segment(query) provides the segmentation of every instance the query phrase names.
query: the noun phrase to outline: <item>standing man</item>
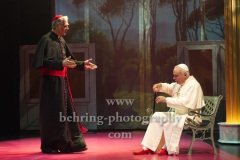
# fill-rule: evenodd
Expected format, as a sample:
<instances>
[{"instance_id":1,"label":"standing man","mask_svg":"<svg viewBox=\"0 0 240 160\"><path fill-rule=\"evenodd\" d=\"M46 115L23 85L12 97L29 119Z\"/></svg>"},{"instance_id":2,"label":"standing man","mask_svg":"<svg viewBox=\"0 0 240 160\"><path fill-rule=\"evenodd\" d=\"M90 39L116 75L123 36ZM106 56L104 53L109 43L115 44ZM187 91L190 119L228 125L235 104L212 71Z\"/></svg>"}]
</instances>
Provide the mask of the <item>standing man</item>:
<instances>
[{"instance_id":1,"label":"standing man","mask_svg":"<svg viewBox=\"0 0 240 160\"><path fill-rule=\"evenodd\" d=\"M139 150L133 152L134 155L153 154L157 151L158 155L179 155L179 143L184 124L192 122L200 125L202 122L201 117L193 118L193 116L189 116L188 113L191 110L195 111L200 112L203 106L205 105L202 88L196 79L192 76L190 76L189 70L187 65L183 64L179 64L173 68L173 78L175 82L170 84L166 83L159 83L153 85L153 92L164 92L172 97L168 97L160 96L156 97L156 103L162 102L168 104L166 105L175 111L173 112L156 112L151 116L150 122L143 139L142 142L143 147ZM161 149L158 153L159 148Z\"/></svg>"},{"instance_id":2,"label":"standing man","mask_svg":"<svg viewBox=\"0 0 240 160\"><path fill-rule=\"evenodd\" d=\"M67 70L70 69L82 70L86 69L93 70L97 68L96 64L91 63L92 58L85 61L77 61L72 54L63 38L66 34L69 29L68 17L61 15L56 15L52 20L52 28L50 32L49 32L41 38L38 44L34 57L33 56L32 68L39 69L41 70L40 85L40 101L39 118L41 142L41 149L42 153L59 153L57 152L66 153L77 152L87 150L85 141L83 137L83 133L87 131L80 122L73 121L69 122L67 120L63 122L59 120L62 115L66 116L65 119L69 116L73 117L76 112L70 88L67 75Z\"/></svg>"}]
</instances>

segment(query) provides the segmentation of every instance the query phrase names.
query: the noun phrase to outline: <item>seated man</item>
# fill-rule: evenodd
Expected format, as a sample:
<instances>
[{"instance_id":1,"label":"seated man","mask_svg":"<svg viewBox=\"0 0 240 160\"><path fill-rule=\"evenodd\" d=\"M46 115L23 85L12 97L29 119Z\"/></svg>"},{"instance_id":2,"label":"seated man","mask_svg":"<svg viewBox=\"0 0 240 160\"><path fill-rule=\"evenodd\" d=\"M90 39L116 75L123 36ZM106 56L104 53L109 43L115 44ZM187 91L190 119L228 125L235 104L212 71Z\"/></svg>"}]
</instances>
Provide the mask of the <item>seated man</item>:
<instances>
[{"instance_id":1,"label":"seated man","mask_svg":"<svg viewBox=\"0 0 240 160\"><path fill-rule=\"evenodd\" d=\"M175 112L155 112L150 119L150 122L147 129L141 144L144 146L141 149L133 152L134 155L152 154L157 152L159 156L160 155L179 155L179 143L184 124L185 123L189 123L191 121L197 124L201 124L202 121L200 117L193 119L193 116L189 116L188 113L191 110L197 111L201 111L201 108L205 105L202 88L196 79L192 76L190 76L189 70L187 65L183 64L179 64L173 68L173 78L175 82L170 84L166 83L159 83L153 85L153 92L164 92L172 97L168 97L160 96L156 97L156 103L162 102L166 103L168 107L172 108Z\"/></svg>"}]
</instances>

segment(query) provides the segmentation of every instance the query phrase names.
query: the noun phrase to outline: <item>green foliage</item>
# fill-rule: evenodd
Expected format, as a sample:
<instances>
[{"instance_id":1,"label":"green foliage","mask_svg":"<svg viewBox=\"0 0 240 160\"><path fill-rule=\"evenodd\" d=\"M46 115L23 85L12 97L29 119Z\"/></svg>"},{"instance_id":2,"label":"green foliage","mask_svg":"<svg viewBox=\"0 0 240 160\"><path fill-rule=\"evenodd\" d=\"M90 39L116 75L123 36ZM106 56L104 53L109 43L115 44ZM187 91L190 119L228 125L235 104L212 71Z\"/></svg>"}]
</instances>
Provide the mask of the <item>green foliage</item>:
<instances>
[{"instance_id":1,"label":"green foliage","mask_svg":"<svg viewBox=\"0 0 240 160\"><path fill-rule=\"evenodd\" d=\"M87 34L85 27L86 29L84 22L82 21L77 21L74 23L69 25L69 29L70 28L66 36L65 35L65 40L69 43L83 43L85 42L86 32ZM92 27L91 25L90 25L86 28L88 28L91 33Z\"/></svg>"},{"instance_id":2,"label":"green foliage","mask_svg":"<svg viewBox=\"0 0 240 160\"><path fill-rule=\"evenodd\" d=\"M194 10L190 13L188 17L187 24L189 28L194 26L195 24L196 23L201 21L201 16L205 16L208 20L212 20L213 21L217 19L222 16L223 16L224 12L224 1L222 0L208 0L203 4L205 7L205 13L202 13L205 15L201 15L201 12L199 7L195 10Z\"/></svg>"},{"instance_id":3,"label":"green foliage","mask_svg":"<svg viewBox=\"0 0 240 160\"><path fill-rule=\"evenodd\" d=\"M210 20L215 20L224 15L224 0L207 0L205 3L205 14L206 12L205 16Z\"/></svg>"},{"instance_id":4,"label":"green foliage","mask_svg":"<svg viewBox=\"0 0 240 160\"><path fill-rule=\"evenodd\" d=\"M177 56L176 45L165 45L163 46L157 50L156 59L157 68L158 72L156 74L157 78L159 82L171 82L173 81L172 76L173 67L176 65L177 65Z\"/></svg>"},{"instance_id":5,"label":"green foliage","mask_svg":"<svg viewBox=\"0 0 240 160\"><path fill-rule=\"evenodd\" d=\"M72 0L72 4L76 5L77 6L78 6L85 3L86 0Z\"/></svg>"},{"instance_id":6,"label":"green foliage","mask_svg":"<svg viewBox=\"0 0 240 160\"><path fill-rule=\"evenodd\" d=\"M109 41L105 34L101 32L100 32L95 31L90 34L90 43L94 43L95 45L96 54L96 58L98 63L98 69L99 67L101 71L102 83L103 85L106 81L107 82L110 80L105 80L110 76L108 76L112 69L114 65L113 58L114 60L114 54L111 43Z\"/></svg>"},{"instance_id":7,"label":"green foliage","mask_svg":"<svg viewBox=\"0 0 240 160\"><path fill-rule=\"evenodd\" d=\"M190 28L194 27L194 26L196 23L201 21L201 16L200 9L199 8L191 12L187 20L187 27Z\"/></svg>"},{"instance_id":8,"label":"green foliage","mask_svg":"<svg viewBox=\"0 0 240 160\"><path fill-rule=\"evenodd\" d=\"M100 12L104 15L111 15L111 16L115 15L119 15L121 13L124 6L126 2L126 0L116 0L114 1L110 0L106 0L106 1L103 5L99 7Z\"/></svg>"}]
</instances>

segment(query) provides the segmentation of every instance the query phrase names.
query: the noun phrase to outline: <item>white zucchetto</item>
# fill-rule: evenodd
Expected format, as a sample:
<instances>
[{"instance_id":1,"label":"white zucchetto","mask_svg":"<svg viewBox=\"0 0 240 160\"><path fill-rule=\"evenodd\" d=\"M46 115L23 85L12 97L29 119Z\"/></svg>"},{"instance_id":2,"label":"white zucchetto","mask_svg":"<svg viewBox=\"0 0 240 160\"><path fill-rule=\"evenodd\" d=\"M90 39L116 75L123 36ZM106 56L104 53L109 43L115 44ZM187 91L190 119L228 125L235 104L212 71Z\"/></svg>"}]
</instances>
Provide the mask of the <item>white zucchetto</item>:
<instances>
[{"instance_id":1,"label":"white zucchetto","mask_svg":"<svg viewBox=\"0 0 240 160\"><path fill-rule=\"evenodd\" d=\"M189 69L187 65L185 64L181 64L177 65L177 66L186 71L189 72Z\"/></svg>"}]
</instances>

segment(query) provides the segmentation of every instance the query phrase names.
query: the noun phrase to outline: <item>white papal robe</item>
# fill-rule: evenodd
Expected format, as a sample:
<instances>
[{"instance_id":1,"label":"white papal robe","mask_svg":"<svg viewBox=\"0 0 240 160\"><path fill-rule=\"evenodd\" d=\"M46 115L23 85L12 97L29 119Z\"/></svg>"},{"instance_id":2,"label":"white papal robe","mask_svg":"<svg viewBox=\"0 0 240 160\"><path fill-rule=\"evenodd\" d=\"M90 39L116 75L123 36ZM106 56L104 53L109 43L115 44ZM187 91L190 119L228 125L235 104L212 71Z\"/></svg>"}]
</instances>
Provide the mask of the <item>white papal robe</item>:
<instances>
[{"instance_id":1,"label":"white papal robe","mask_svg":"<svg viewBox=\"0 0 240 160\"><path fill-rule=\"evenodd\" d=\"M160 88L159 92L163 92L171 96L166 98L166 102L167 106L174 109L174 112L156 112L151 116L149 124L141 144L145 147L149 148L153 151L156 151L162 136L163 131L164 132L165 142L166 147L169 154L179 154L179 143L183 128L184 123L188 122L185 120L193 120L193 116L189 116L188 113L190 110L199 111L205 105L202 88L198 82L193 76L189 76L183 85L180 85L176 83L172 83L170 84L166 83L162 83L162 87ZM199 117L194 119L194 122L198 124L202 123L201 117Z\"/></svg>"}]
</instances>

